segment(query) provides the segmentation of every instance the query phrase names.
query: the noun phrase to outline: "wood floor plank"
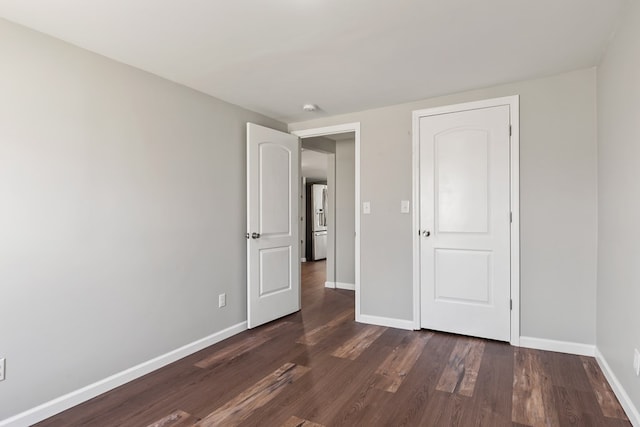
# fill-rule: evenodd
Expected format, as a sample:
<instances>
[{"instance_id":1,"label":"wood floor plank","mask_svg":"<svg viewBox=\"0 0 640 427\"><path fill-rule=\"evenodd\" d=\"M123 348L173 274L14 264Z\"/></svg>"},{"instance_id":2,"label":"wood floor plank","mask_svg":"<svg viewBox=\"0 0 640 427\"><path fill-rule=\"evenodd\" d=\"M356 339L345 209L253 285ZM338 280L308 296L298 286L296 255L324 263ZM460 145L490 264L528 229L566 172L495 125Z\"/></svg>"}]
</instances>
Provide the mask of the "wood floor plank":
<instances>
[{"instance_id":1,"label":"wood floor plank","mask_svg":"<svg viewBox=\"0 0 640 427\"><path fill-rule=\"evenodd\" d=\"M394 348L392 352L376 371L376 388L390 392L396 392L422 352L424 347L433 334L420 332L407 337L401 344Z\"/></svg>"},{"instance_id":2,"label":"wood floor plank","mask_svg":"<svg viewBox=\"0 0 640 427\"><path fill-rule=\"evenodd\" d=\"M470 348L464 360L464 374L458 390L459 394L470 397L473 396L480 366L483 357L485 346L485 341L478 339L473 339L470 344Z\"/></svg>"},{"instance_id":3,"label":"wood floor plank","mask_svg":"<svg viewBox=\"0 0 640 427\"><path fill-rule=\"evenodd\" d=\"M147 427L182 427L193 426L198 420L198 419L187 413L181 410L177 410L157 421L153 423L148 425Z\"/></svg>"},{"instance_id":4,"label":"wood floor plank","mask_svg":"<svg viewBox=\"0 0 640 427\"><path fill-rule=\"evenodd\" d=\"M512 409L512 421L531 426L560 426L551 381L546 373L537 351L517 347L514 351L514 367Z\"/></svg>"},{"instance_id":5,"label":"wood floor plank","mask_svg":"<svg viewBox=\"0 0 640 427\"><path fill-rule=\"evenodd\" d=\"M435 333L425 346L422 353L414 365L413 370L417 374L407 376L403 382L403 386L395 393L385 392L389 398L384 411L378 411L374 414L365 414L361 419L363 425L418 426L429 404L436 394L435 387L444 368L444 364L456 343L456 339L452 335Z\"/></svg>"},{"instance_id":6,"label":"wood floor plank","mask_svg":"<svg viewBox=\"0 0 640 427\"><path fill-rule=\"evenodd\" d=\"M554 352L545 352L540 355L545 362L547 371L551 378L553 385L572 390L588 391L592 390L591 385L583 366L580 358L570 354Z\"/></svg>"},{"instance_id":7,"label":"wood floor plank","mask_svg":"<svg viewBox=\"0 0 640 427\"><path fill-rule=\"evenodd\" d=\"M427 427L454 426L467 427L463 424L464 410L465 412L464 398L459 395L436 391L427 404L420 420L417 425Z\"/></svg>"},{"instance_id":8,"label":"wood floor plank","mask_svg":"<svg viewBox=\"0 0 640 427\"><path fill-rule=\"evenodd\" d=\"M261 407L266 404L281 392L284 387L298 379L303 375L308 372L309 368L291 363L287 363L280 368L237 396L226 404L207 416L195 425L198 427L212 427L222 425L230 426L237 425L249 416L257 408Z\"/></svg>"},{"instance_id":9,"label":"wood floor plank","mask_svg":"<svg viewBox=\"0 0 640 427\"><path fill-rule=\"evenodd\" d=\"M447 365L436 387L436 390L452 393L456 393L466 396L471 397L473 394L478 373L484 350L484 341L478 339L468 338L459 340L453 350L449 358Z\"/></svg>"},{"instance_id":10,"label":"wood floor plank","mask_svg":"<svg viewBox=\"0 0 640 427\"><path fill-rule=\"evenodd\" d=\"M301 336L296 342L302 344L312 346L317 344L331 334L340 325L349 320L353 320L354 313L353 310L346 310L339 315L328 322L327 323L315 328Z\"/></svg>"},{"instance_id":11,"label":"wood floor plank","mask_svg":"<svg viewBox=\"0 0 640 427\"><path fill-rule=\"evenodd\" d=\"M468 399L468 406L464 411L461 426L470 426L513 427L512 416L513 366L514 362L513 347L506 343L491 341L485 341L485 347L476 382L475 390L473 396Z\"/></svg>"},{"instance_id":12,"label":"wood floor plank","mask_svg":"<svg viewBox=\"0 0 640 427\"><path fill-rule=\"evenodd\" d=\"M273 336L283 329L291 325L291 322L284 321L272 324L264 328L254 335L248 336L243 340L231 345L225 347L205 358L195 363L195 366L201 368L210 368L224 361L231 360L239 356L260 346L273 338Z\"/></svg>"},{"instance_id":13,"label":"wood floor plank","mask_svg":"<svg viewBox=\"0 0 640 427\"><path fill-rule=\"evenodd\" d=\"M559 386L554 386L555 398L559 419L560 425L565 426L569 426L606 425L605 420L600 411L595 396L591 393Z\"/></svg>"},{"instance_id":14,"label":"wood floor plank","mask_svg":"<svg viewBox=\"0 0 640 427\"><path fill-rule=\"evenodd\" d=\"M623 410L596 361L595 358L582 356L581 359L584 369L591 384L601 410L605 417L613 418L623 420L628 420Z\"/></svg>"},{"instance_id":15,"label":"wood floor plank","mask_svg":"<svg viewBox=\"0 0 640 427\"><path fill-rule=\"evenodd\" d=\"M388 329L386 327L374 326L367 326L351 339L346 342L332 353L331 354L336 357L354 360L365 350L383 333Z\"/></svg>"},{"instance_id":16,"label":"wood floor plank","mask_svg":"<svg viewBox=\"0 0 640 427\"><path fill-rule=\"evenodd\" d=\"M526 425L540 425L545 422L544 406L542 400L542 392L538 375L532 371L535 365L533 361L533 356L528 351L517 349L514 354L513 405L512 421Z\"/></svg>"},{"instance_id":17,"label":"wood floor plank","mask_svg":"<svg viewBox=\"0 0 640 427\"><path fill-rule=\"evenodd\" d=\"M297 416L291 416L283 425L282 423L282 427L326 427L321 424L316 423L296 417Z\"/></svg>"}]
</instances>

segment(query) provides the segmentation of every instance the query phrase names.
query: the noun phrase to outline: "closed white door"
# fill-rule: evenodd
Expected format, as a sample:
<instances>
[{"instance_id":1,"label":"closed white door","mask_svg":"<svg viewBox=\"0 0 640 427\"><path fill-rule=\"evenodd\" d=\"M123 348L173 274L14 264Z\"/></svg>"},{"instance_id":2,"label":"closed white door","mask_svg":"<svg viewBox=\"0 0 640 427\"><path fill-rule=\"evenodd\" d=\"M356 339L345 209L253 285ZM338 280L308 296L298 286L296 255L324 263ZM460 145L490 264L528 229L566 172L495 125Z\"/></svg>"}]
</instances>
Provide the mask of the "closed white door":
<instances>
[{"instance_id":1,"label":"closed white door","mask_svg":"<svg viewBox=\"0 0 640 427\"><path fill-rule=\"evenodd\" d=\"M424 328L505 341L510 341L510 122L509 105L421 117L419 122L420 166L420 250L421 326Z\"/></svg>"},{"instance_id":2,"label":"closed white door","mask_svg":"<svg viewBox=\"0 0 640 427\"><path fill-rule=\"evenodd\" d=\"M247 273L248 327L252 328L300 310L300 281L298 207L299 165L299 144L297 136L256 125L248 122L247 127Z\"/></svg>"}]
</instances>

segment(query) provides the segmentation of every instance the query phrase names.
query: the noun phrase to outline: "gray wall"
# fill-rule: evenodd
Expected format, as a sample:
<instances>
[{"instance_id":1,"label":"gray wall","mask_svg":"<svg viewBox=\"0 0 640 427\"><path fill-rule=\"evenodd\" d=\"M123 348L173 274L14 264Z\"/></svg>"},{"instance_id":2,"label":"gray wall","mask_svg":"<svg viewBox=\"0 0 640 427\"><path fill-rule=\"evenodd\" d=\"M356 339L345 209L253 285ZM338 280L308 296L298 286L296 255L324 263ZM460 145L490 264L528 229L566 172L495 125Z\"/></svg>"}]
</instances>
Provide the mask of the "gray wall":
<instances>
[{"instance_id":1,"label":"gray wall","mask_svg":"<svg viewBox=\"0 0 640 427\"><path fill-rule=\"evenodd\" d=\"M245 263L245 122L250 121L281 129L285 125L10 23L0 19L0 320L0 357L7 357L7 379L0 383L0 420L246 320ZM217 309L217 294L227 292L227 308Z\"/></svg>"},{"instance_id":2,"label":"gray wall","mask_svg":"<svg viewBox=\"0 0 640 427\"><path fill-rule=\"evenodd\" d=\"M521 95L521 335L533 337L590 344L595 344L597 188L595 69L587 69L546 78L515 83L384 108L290 124L289 130L299 130L350 122L361 122L361 200L371 202L371 214L361 216L361 308L363 314L406 320L412 319L412 216L400 213L400 201L412 197L411 154L411 111L418 109L517 94Z\"/></svg>"},{"instance_id":3,"label":"gray wall","mask_svg":"<svg viewBox=\"0 0 640 427\"><path fill-rule=\"evenodd\" d=\"M640 53L638 42L640 38L640 2L631 1L619 30L598 70L598 107L599 227L597 339L598 347L633 402L640 410L640 379L634 375L632 368L634 347L640 350L640 263L638 258L640 238Z\"/></svg>"},{"instance_id":4,"label":"gray wall","mask_svg":"<svg viewBox=\"0 0 640 427\"><path fill-rule=\"evenodd\" d=\"M335 269L335 282L355 285L355 140L345 140L336 142L336 156L335 215L336 236L335 237L336 252Z\"/></svg>"}]
</instances>

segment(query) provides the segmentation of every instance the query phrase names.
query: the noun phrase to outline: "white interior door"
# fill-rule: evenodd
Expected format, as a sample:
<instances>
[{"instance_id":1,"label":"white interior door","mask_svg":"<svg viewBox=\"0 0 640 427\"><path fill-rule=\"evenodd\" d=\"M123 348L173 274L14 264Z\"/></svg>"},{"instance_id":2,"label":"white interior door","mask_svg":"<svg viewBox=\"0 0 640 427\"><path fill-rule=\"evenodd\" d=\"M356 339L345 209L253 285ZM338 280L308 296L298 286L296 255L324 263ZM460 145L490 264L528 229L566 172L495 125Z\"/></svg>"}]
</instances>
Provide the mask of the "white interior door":
<instances>
[{"instance_id":1,"label":"white interior door","mask_svg":"<svg viewBox=\"0 0 640 427\"><path fill-rule=\"evenodd\" d=\"M419 122L420 166L420 254L421 326L424 328L505 341L510 341L510 123L509 106L500 106L422 117Z\"/></svg>"},{"instance_id":2,"label":"white interior door","mask_svg":"<svg viewBox=\"0 0 640 427\"><path fill-rule=\"evenodd\" d=\"M299 166L299 146L298 137L248 122L247 129L247 271L248 328L252 328L300 310L300 278L298 208Z\"/></svg>"}]
</instances>

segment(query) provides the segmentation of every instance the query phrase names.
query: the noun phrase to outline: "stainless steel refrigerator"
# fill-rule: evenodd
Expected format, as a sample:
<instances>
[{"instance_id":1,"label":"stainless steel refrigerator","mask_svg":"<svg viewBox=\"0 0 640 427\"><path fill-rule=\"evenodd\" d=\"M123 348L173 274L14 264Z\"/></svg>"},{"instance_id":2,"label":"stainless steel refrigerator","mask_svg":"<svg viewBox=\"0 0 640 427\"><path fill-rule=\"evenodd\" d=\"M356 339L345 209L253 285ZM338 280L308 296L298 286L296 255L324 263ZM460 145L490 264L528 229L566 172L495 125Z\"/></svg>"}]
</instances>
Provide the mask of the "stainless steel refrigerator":
<instances>
[{"instance_id":1,"label":"stainless steel refrigerator","mask_svg":"<svg viewBox=\"0 0 640 427\"><path fill-rule=\"evenodd\" d=\"M311 238L312 260L326 259L327 247L327 185L319 184L313 184L310 191L311 207Z\"/></svg>"}]
</instances>

